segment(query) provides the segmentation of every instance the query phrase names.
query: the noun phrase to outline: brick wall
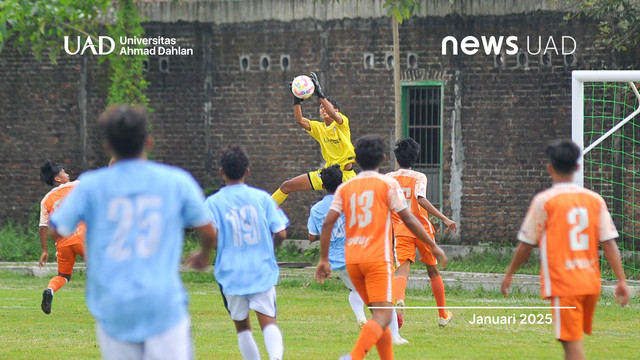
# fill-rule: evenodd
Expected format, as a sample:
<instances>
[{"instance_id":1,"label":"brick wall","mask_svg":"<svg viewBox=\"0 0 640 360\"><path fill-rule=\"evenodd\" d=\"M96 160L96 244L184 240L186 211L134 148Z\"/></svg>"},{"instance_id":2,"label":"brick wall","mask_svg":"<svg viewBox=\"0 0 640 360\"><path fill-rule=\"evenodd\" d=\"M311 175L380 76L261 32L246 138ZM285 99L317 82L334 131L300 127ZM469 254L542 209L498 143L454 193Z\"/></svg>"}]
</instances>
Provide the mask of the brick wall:
<instances>
[{"instance_id":1,"label":"brick wall","mask_svg":"<svg viewBox=\"0 0 640 360\"><path fill-rule=\"evenodd\" d=\"M154 159L187 168L204 187L223 185L218 172L220 149L232 143L242 143L250 154L251 170L248 183L271 192L287 179L324 165L317 143L294 123L289 83L296 75L317 71L326 94L335 96L351 122L353 140L367 134L378 134L392 143L394 136L393 71L386 68L384 55L392 52L391 22L387 17L371 19L273 21L227 24L188 22L144 24L147 36L176 37L180 46L194 48L194 56L150 56L148 66L149 94L155 144ZM550 184L544 169L543 145L558 137L570 137L570 70L603 68L610 65L605 50L594 48L597 27L589 22L567 24L559 13L538 12L511 16L456 16L415 18L400 26L402 80L435 80L444 82L443 109L443 212L449 216L456 206L462 242L513 239L532 195ZM48 157L62 162L73 178L85 169L104 165L107 160L95 135L94 121L103 108L109 72L90 55L86 60L87 119L87 148L81 147L81 118L78 95L83 64L80 57L60 57L58 66L39 62L6 47L0 57L0 112L2 161L0 180L7 186L1 197L0 219L25 222L31 208L49 189L38 181L39 164ZM506 55L504 67L494 67L494 56L441 55L441 40L449 34L461 40L465 35L544 36L573 36L578 42L577 64L566 68L562 56L551 56L551 67L541 67L539 57L529 56L528 68L518 67L516 56ZM292 194L283 206L291 220L290 235L305 239L308 208L323 196L319 191ZM312 119L319 119L315 97L303 103L303 115ZM417 70L406 70L406 55L410 52L418 56ZM374 53L374 69L363 69L363 53ZM463 161L455 173L451 167L454 154ZM289 56L290 68L281 69L280 56ZM260 70L261 58L269 57L269 70ZM244 56L250 61L248 70L242 71L240 59ZM382 171L392 170L391 161L385 162ZM160 61L168 61L168 69L160 70ZM452 139L451 133L455 126L459 130Z\"/></svg>"}]
</instances>

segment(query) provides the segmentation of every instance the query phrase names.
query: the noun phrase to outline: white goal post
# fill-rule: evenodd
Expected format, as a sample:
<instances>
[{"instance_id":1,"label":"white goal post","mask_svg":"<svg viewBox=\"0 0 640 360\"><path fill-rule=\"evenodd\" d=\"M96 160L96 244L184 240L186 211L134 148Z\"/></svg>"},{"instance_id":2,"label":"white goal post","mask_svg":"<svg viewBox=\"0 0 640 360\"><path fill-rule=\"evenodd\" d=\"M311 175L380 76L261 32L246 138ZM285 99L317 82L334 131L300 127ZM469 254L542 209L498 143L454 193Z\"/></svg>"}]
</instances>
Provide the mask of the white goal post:
<instances>
[{"instance_id":1,"label":"white goal post","mask_svg":"<svg viewBox=\"0 0 640 360\"><path fill-rule=\"evenodd\" d=\"M611 135L640 113L640 107L592 143L584 147L584 82L597 82L604 83L608 82L627 83L640 101L640 96L634 82L640 82L640 71L630 70L577 70L572 72L572 102L571 106L572 116L572 140L584 151L580 160L581 170L575 174L574 181L578 184L584 186L584 172L583 163L584 155Z\"/></svg>"}]
</instances>

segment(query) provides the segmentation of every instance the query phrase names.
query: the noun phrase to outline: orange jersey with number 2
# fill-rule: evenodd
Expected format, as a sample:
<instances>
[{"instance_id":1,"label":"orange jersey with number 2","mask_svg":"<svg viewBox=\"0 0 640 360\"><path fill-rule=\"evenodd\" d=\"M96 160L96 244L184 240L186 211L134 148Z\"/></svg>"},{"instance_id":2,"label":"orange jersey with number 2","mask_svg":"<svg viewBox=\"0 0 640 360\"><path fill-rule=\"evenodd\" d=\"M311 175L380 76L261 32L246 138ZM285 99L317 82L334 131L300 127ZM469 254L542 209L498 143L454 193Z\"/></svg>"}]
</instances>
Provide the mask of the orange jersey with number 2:
<instances>
[{"instance_id":1,"label":"orange jersey with number 2","mask_svg":"<svg viewBox=\"0 0 640 360\"><path fill-rule=\"evenodd\" d=\"M346 234L345 255L346 264L353 264L373 262L394 262L394 246L392 232L391 212L398 212L407 207L402 190L397 181L389 177L374 171L362 171L360 174L340 186L336 191L331 209L345 214L345 230Z\"/></svg>"},{"instance_id":2,"label":"orange jersey with number 2","mask_svg":"<svg viewBox=\"0 0 640 360\"><path fill-rule=\"evenodd\" d=\"M558 183L534 197L518 235L518 240L534 245L539 245L541 269L541 293L544 298L596 294L600 294L599 242L610 240L618 237L618 233L602 197L594 192L571 183Z\"/></svg>"},{"instance_id":3,"label":"orange jersey with number 2","mask_svg":"<svg viewBox=\"0 0 640 360\"><path fill-rule=\"evenodd\" d=\"M429 220L429 214L418 202L419 197L426 198L427 183L427 179L426 175L417 171L405 169L400 170L388 173L387 175L397 180L401 187L404 195L409 204L411 211L417 218L428 233L433 236L434 232L433 226ZM396 237L401 236L417 238L406 226L398 214L393 213L392 216L394 227L394 234Z\"/></svg>"}]
</instances>

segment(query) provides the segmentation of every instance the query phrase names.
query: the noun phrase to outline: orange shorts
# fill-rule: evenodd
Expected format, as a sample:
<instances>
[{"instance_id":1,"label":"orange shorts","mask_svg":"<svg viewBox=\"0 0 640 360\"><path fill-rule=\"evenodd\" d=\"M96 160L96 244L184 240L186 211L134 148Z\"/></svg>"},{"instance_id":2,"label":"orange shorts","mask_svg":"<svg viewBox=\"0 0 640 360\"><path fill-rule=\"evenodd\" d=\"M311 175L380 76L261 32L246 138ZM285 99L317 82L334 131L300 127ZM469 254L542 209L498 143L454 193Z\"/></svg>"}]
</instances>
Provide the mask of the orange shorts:
<instances>
[{"instance_id":1,"label":"orange shorts","mask_svg":"<svg viewBox=\"0 0 640 360\"><path fill-rule=\"evenodd\" d=\"M350 278L355 288L363 300L365 305L369 305L375 302L388 302L393 303L394 285L394 269L391 263L387 262L376 262L372 263L348 264L346 266Z\"/></svg>"},{"instance_id":2,"label":"orange shorts","mask_svg":"<svg viewBox=\"0 0 640 360\"><path fill-rule=\"evenodd\" d=\"M551 305L554 307L575 307L575 309L552 309L554 321L555 334L557 339L563 341L578 341L583 339L583 333L591 335L592 331L593 318L597 302L599 298L599 294L593 295L583 295L568 297L551 297Z\"/></svg>"},{"instance_id":3,"label":"orange shorts","mask_svg":"<svg viewBox=\"0 0 640 360\"><path fill-rule=\"evenodd\" d=\"M79 255L84 259L84 243L75 243L75 244L57 247L56 255L58 264L58 273L68 275L72 274L73 268L76 260L76 256Z\"/></svg>"},{"instance_id":4,"label":"orange shorts","mask_svg":"<svg viewBox=\"0 0 640 360\"><path fill-rule=\"evenodd\" d=\"M415 237L397 236L396 239L396 253L399 264L403 264L407 261L414 263L415 261L416 247L420 255L420 261L428 265L438 265L438 260L432 253L430 248L427 244Z\"/></svg>"}]
</instances>

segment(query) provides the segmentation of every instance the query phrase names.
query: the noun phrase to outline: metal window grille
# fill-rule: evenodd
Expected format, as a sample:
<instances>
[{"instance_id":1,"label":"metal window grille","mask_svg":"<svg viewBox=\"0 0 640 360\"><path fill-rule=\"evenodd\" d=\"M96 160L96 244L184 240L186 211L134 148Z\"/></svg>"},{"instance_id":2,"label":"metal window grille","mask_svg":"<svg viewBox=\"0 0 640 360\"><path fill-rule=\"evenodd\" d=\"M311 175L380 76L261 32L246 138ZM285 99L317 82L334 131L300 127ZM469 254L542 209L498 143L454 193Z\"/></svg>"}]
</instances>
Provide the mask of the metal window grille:
<instances>
[{"instance_id":1,"label":"metal window grille","mask_svg":"<svg viewBox=\"0 0 640 360\"><path fill-rule=\"evenodd\" d=\"M408 135L419 143L421 148L419 157L417 162L414 166L414 170L423 172L427 175L428 181L427 198L437 207L441 202L441 175L442 169L441 165L442 133L442 111L441 86L416 86L414 87L408 87L405 93L407 97L406 102L406 116Z\"/></svg>"}]
</instances>

